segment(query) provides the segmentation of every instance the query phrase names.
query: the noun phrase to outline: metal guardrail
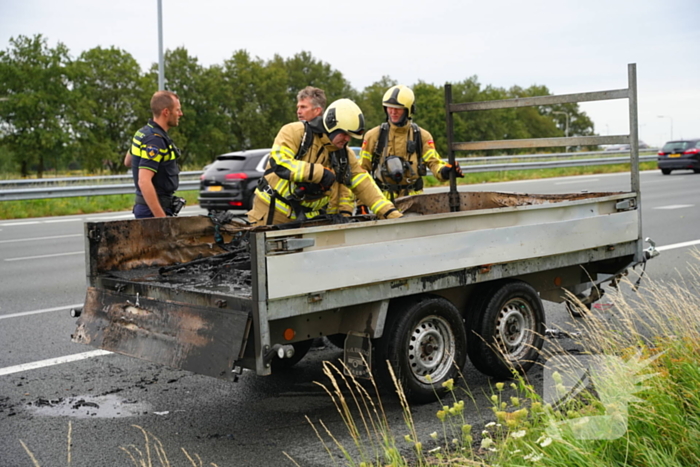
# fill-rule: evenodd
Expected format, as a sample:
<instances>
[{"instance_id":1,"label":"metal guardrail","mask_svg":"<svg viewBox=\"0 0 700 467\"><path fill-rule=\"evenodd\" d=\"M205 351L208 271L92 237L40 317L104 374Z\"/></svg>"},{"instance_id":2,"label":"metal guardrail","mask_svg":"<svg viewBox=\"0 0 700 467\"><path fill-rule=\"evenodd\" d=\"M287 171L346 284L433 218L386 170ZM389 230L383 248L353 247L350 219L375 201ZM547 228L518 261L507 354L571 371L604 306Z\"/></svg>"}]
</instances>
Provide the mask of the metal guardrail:
<instances>
[{"instance_id":1,"label":"metal guardrail","mask_svg":"<svg viewBox=\"0 0 700 467\"><path fill-rule=\"evenodd\" d=\"M40 179L6 180L0 181L0 201L21 200L126 194L134 194L132 174L121 175ZM629 156L615 157L619 154L629 154L629 151L597 151L595 152L584 152L481 157L457 158L464 173L493 172L515 170L531 170L630 163ZM180 172L180 191L193 191L199 189L199 181L202 171ZM656 161L657 155L640 156L640 161ZM595 158L589 156L605 156Z\"/></svg>"}]
</instances>

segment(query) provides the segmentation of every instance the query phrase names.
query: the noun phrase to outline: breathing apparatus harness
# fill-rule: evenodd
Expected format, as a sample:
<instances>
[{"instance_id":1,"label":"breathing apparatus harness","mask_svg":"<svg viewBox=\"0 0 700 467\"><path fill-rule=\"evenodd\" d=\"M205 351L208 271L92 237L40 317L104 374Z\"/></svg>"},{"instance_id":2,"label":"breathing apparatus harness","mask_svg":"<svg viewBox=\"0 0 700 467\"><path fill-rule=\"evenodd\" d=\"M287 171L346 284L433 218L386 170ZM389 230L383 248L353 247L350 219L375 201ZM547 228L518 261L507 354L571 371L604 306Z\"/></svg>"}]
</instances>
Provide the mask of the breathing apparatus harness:
<instances>
[{"instance_id":1,"label":"breathing apparatus harness","mask_svg":"<svg viewBox=\"0 0 700 467\"><path fill-rule=\"evenodd\" d=\"M270 157L270 168L265 171L258 184L258 189L270 195L270 201L267 219L267 225L271 225L274 217L275 205L278 199L291 207L296 215L296 222L301 222L306 219L306 213L312 210L300 203L305 200L314 200L323 196L324 191L320 183L304 182L296 183L294 188L290 180L290 195L286 197L282 195L271 186L266 178L267 174L275 172L276 162ZM329 154L331 165L337 181L349 186L351 182L351 173L347 149L344 147ZM304 121L304 133L301 140L300 148L295 156L295 160L300 160L307 154L313 143L314 133L321 133L313 124L318 118L320 122L320 116L310 122ZM320 147L316 155L317 160L324 148Z\"/></svg>"},{"instance_id":2,"label":"breathing apparatus harness","mask_svg":"<svg viewBox=\"0 0 700 467\"><path fill-rule=\"evenodd\" d=\"M413 154L417 154L418 174L414 171L410 162L396 155L386 155L390 126L388 122L380 124L380 130L377 144L372 154L372 173L379 188L384 191L388 191L392 202L403 190L407 194L412 190L423 190L423 182L422 177L428 173L420 153L423 145L419 126L412 122L410 123L413 134L413 139L408 139L406 150L409 159ZM407 172L408 184L399 184ZM380 165L383 155L385 161Z\"/></svg>"}]
</instances>

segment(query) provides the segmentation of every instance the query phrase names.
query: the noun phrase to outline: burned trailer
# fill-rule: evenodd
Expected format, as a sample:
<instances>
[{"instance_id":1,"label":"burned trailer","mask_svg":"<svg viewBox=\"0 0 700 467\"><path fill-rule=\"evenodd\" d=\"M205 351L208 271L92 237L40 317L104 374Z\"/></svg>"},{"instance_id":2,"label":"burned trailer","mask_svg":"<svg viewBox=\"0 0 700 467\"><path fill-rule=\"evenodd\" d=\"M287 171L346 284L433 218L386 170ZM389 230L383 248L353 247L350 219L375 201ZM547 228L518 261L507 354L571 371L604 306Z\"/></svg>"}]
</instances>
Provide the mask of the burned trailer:
<instances>
[{"instance_id":1,"label":"burned trailer","mask_svg":"<svg viewBox=\"0 0 700 467\"><path fill-rule=\"evenodd\" d=\"M533 195L487 192L460 192L461 211L450 213L448 194L427 194L396 201L406 217L389 221L368 220L339 225L323 224L293 229L253 228L234 223L217 225L208 216L87 223L86 227L88 288L85 304L72 340L121 354L218 378L233 379L243 368L265 375L301 359L315 337L332 336L335 342L348 342L345 362L361 376L367 370L358 364L365 360L373 365L379 381L389 384L382 363L391 360L412 400L423 401L434 397L432 386L452 377L470 359L480 371L496 376L507 375L512 365L524 371L534 362L545 331L541 299L562 302L569 291L590 287L596 278L613 278L634 264L638 247L637 218L633 193L597 193L562 195ZM491 349L466 336L473 332L502 346L509 360L504 361ZM503 304L492 300L503 295Z\"/></svg>"},{"instance_id":2,"label":"burned trailer","mask_svg":"<svg viewBox=\"0 0 700 467\"><path fill-rule=\"evenodd\" d=\"M288 229L283 226L255 227L205 216L86 223L87 295L73 341L203 375L234 380L244 368L264 377L302 359L314 338L326 336L343 347L346 370L357 376L373 374L381 387L394 388L386 362L390 363L410 402L426 402L444 394L443 382L458 375L468 359L480 372L497 377L511 377L513 369L525 373L536 361L546 331L542 300L563 303L571 293L591 302L597 298L595 293L584 294L640 265L655 252L643 249L637 151L632 151L632 190L623 192L544 194L466 191L424 194L395 201L405 217L383 221L360 215L345 225L313 220ZM564 100L603 98L595 93L558 97ZM448 139L451 150L470 143L453 143L448 117ZM446 95L448 115L467 104L452 104ZM556 138L556 144L576 145L577 138ZM510 100L475 104L519 106ZM615 137L636 143L636 125L633 136Z\"/></svg>"}]
</instances>

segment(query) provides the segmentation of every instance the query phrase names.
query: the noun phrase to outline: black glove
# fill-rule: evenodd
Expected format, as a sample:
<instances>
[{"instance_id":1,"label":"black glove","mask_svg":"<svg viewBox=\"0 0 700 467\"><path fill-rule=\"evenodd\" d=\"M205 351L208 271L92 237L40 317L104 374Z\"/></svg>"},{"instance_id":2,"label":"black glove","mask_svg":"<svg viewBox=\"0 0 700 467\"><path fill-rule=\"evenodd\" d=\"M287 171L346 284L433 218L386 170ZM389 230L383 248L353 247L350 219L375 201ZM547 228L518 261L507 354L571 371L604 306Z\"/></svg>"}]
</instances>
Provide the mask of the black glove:
<instances>
[{"instance_id":1,"label":"black glove","mask_svg":"<svg viewBox=\"0 0 700 467\"><path fill-rule=\"evenodd\" d=\"M446 164L441 170L440 168L440 174L444 181L449 179L450 171L454 171L456 177L460 178L464 177L463 173L457 161L455 161L454 167L450 164Z\"/></svg>"},{"instance_id":2,"label":"black glove","mask_svg":"<svg viewBox=\"0 0 700 467\"><path fill-rule=\"evenodd\" d=\"M324 168L324 170L321 181L319 183L323 191L329 191L332 186L336 180L335 174L329 168Z\"/></svg>"},{"instance_id":3,"label":"black glove","mask_svg":"<svg viewBox=\"0 0 700 467\"><path fill-rule=\"evenodd\" d=\"M333 225L334 224L343 224L350 223L351 219L348 217L344 216L341 214L333 214L329 215L329 217Z\"/></svg>"}]
</instances>

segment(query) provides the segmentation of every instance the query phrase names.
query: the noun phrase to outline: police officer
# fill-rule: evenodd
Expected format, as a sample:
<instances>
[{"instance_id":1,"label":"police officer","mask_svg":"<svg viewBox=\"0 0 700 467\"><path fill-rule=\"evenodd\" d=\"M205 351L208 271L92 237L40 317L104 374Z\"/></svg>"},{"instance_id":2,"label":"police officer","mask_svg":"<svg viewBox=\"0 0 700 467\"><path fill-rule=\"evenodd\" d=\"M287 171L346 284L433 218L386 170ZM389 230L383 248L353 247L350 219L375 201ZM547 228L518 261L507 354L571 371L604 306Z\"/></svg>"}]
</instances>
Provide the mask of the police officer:
<instances>
[{"instance_id":1,"label":"police officer","mask_svg":"<svg viewBox=\"0 0 700 467\"><path fill-rule=\"evenodd\" d=\"M180 118L183 114L178 96L174 93L169 91L158 91L153 96L150 103L153 118L133 136L130 152L125 158L125 165L129 156L136 189L136 199L133 211L136 218L164 217L168 215L173 215L173 196L179 185L179 169L177 160L180 152L168 135L168 129L178 126Z\"/></svg>"},{"instance_id":2,"label":"police officer","mask_svg":"<svg viewBox=\"0 0 700 467\"><path fill-rule=\"evenodd\" d=\"M385 196L392 201L398 197L418 194L423 191L423 177L427 172L426 167L441 181L448 181L452 171L458 177L464 176L457 162L454 167L442 160L436 150L432 135L412 122L412 118L415 111L413 90L403 85L397 85L388 89L383 97L383 105L387 119L385 123L370 130L366 133L360 152L362 167L371 174Z\"/></svg>"},{"instance_id":3,"label":"police officer","mask_svg":"<svg viewBox=\"0 0 700 467\"><path fill-rule=\"evenodd\" d=\"M352 137L360 138L364 130L364 117L359 107L349 99L341 99L330 104L321 117L317 117L309 122L293 122L282 127L275 139L265 174L255 192L253 208L248 213L248 219L253 225L280 224L314 218L325 213L330 201L330 193L339 183L349 187L357 198L366 205L380 218L395 218L403 215L384 197L368 173L364 171L347 145Z\"/></svg>"}]
</instances>

